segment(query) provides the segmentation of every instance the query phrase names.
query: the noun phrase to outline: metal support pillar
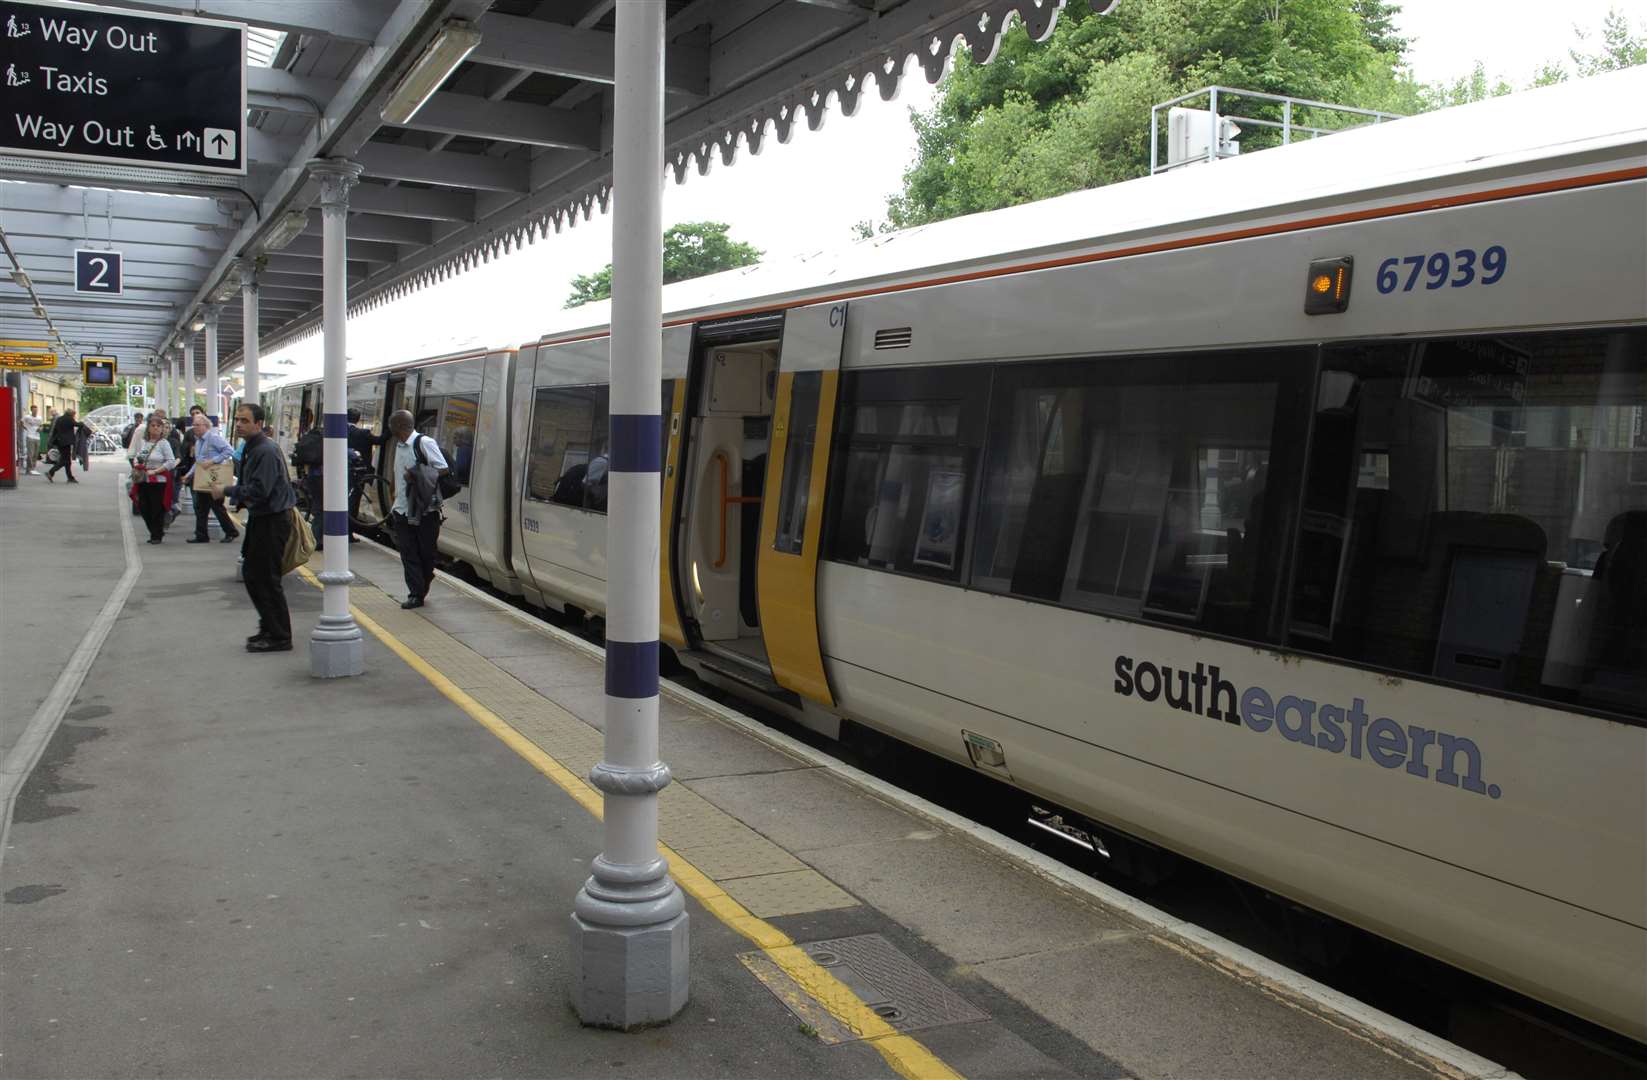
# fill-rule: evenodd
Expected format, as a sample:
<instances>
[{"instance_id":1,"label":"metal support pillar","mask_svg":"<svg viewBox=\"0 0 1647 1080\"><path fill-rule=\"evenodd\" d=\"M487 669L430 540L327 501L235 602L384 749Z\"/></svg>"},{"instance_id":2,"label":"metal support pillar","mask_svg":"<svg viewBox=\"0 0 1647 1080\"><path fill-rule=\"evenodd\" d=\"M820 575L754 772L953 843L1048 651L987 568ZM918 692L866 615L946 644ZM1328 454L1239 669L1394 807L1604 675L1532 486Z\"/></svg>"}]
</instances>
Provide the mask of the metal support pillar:
<instances>
[{"instance_id":1,"label":"metal support pillar","mask_svg":"<svg viewBox=\"0 0 1647 1080\"><path fill-rule=\"evenodd\" d=\"M322 614L310 638L310 670L313 677L326 678L359 675L363 670L363 636L350 611L348 587L353 578L349 569L346 356L346 283L345 270L348 193L362 171L360 164L343 159L318 159L310 163L309 172L319 183L323 222L323 317L324 351L323 405L324 465L323 533L325 540L323 570L318 576L325 588Z\"/></svg>"},{"instance_id":2,"label":"metal support pillar","mask_svg":"<svg viewBox=\"0 0 1647 1080\"><path fill-rule=\"evenodd\" d=\"M669 1021L688 999L688 919L682 894L657 849L657 793L670 782L670 771L658 756L658 686L661 324L662 146L665 3L661 0L630 0L617 6L613 234L614 239L607 556L608 577L604 758L588 776L604 796L604 847L575 901L572 923L573 1004L584 1024L627 1029Z\"/></svg>"},{"instance_id":3,"label":"metal support pillar","mask_svg":"<svg viewBox=\"0 0 1647 1080\"><path fill-rule=\"evenodd\" d=\"M259 402L259 306L257 268L255 260L240 260L239 269L242 292L243 320L243 387L242 400L246 402Z\"/></svg>"},{"instance_id":4,"label":"metal support pillar","mask_svg":"<svg viewBox=\"0 0 1647 1080\"><path fill-rule=\"evenodd\" d=\"M192 339L183 346L182 358L174 390L174 399L167 414L174 417L185 414L188 406L192 401L190 386L193 377L194 365L194 346Z\"/></svg>"},{"instance_id":5,"label":"metal support pillar","mask_svg":"<svg viewBox=\"0 0 1647 1080\"><path fill-rule=\"evenodd\" d=\"M200 374L200 403L209 413L213 382L219 363L219 341L218 336L220 309L216 304L207 307L205 311L205 347L202 368ZM191 370L188 375L190 382L185 408L195 403L196 398L194 381L195 373Z\"/></svg>"}]
</instances>

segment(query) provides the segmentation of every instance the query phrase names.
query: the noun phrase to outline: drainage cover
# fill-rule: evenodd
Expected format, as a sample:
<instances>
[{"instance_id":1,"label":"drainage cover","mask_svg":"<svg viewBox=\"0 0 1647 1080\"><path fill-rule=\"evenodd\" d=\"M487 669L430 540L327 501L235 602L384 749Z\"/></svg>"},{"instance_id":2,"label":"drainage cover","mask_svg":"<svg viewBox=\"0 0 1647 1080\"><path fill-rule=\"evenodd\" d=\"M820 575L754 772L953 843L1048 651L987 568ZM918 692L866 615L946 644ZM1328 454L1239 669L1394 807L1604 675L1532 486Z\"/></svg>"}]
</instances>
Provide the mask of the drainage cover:
<instances>
[{"instance_id":1,"label":"drainage cover","mask_svg":"<svg viewBox=\"0 0 1647 1080\"><path fill-rule=\"evenodd\" d=\"M932 976L880 934L872 934L800 944L800 948L837 983L849 989L861 1003L896 1031L905 1032L958 1023L982 1021L990 1018ZM819 1001L827 1001L833 985L827 979L822 987L804 985L804 973L797 982L764 952L741 953L739 958L820 1041L831 1044L860 1039L867 1033L854 1026L852 1012L839 1006L832 1012Z\"/></svg>"}]
</instances>

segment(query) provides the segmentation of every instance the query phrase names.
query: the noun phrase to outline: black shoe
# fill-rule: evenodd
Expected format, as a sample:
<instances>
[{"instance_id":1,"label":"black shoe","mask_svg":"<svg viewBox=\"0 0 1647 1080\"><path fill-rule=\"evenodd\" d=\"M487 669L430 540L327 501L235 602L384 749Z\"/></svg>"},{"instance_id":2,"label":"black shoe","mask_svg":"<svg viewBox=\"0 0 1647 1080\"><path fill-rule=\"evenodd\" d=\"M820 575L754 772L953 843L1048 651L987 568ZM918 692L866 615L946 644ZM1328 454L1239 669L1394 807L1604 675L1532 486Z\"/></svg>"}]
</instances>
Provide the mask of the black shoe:
<instances>
[{"instance_id":1,"label":"black shoe","mask_svg":"<svg viewBox=\"0 0 1647 1080\"><path fill-rule=\"evenodd\" d=\"M240 532L236 532L225 536L221 539L220 543L230 543L240 539Z\"/></svg>"},{"instance_id":2,"label":"black shoe","mask_svg":"<svg viewBox=\"0 0 1647 1080\"><path fill-rule=\"evenodd\" d=\"M293 647L291 639L259 638L247 642L246 651L254 653L291 651Z\"/></svg>"},{"instance_id":3,"label":"black shoe","mask_svg":"<svg viewBox=\"0 0 1647 1080\"><path fill-rule=\"evenodd\" d=\"M402 609L414 609L424 606L424 600L420 597L414 597L406 600L400 605Z\"/></svg>"},{"instance_id":4,"label":"black shoe","mask_svg":"<svg viewBox=\"0 0 1647 1080\"><path fill-rule=\"evenodd\" d=\"M75 478L71 477L66 481L70 484L76 484L79 482Z\"/></svg>"},{"instance_id":5,"label":"black shoe","mask_svg":"<svg viewBox=\"0 0 1647 1080\"><path fill-rule=\"evenodd\" d=\"M53 483L55 482L53 473L48 471L45 475L49 483Z\"/></svg>"},{"instance_id":6,"label":"black shoe","mask_svg":"<svg viewBox=\"0 0 1647 1080\"><path fill-rule=\"evenodd\" d=\"M158 545L162 543L162 539L157 537L153 537L146 542L151 545Z\"/></svg>"},{"instance_id":7,"label":"black shoe","mask_svg":"<svg viewBox=\"0 0 1647 1080\"><path fill-rule=\"evenodd\" d=\"M266 631L260 630L259 632L246 638L246 643L249 645L253 643L267 640L268 636Z\"/></svg>"},{"instance_id":8,"label":"black shoe","mask_svg":"<svg viewBox=\"0 0 1647 1080\"><path fill-rule=\"evenodd\" d=\"M185 542L190 544L209 543L209 537L203 536L196 536L188 539Z\"/></svg>"}]
</instances>

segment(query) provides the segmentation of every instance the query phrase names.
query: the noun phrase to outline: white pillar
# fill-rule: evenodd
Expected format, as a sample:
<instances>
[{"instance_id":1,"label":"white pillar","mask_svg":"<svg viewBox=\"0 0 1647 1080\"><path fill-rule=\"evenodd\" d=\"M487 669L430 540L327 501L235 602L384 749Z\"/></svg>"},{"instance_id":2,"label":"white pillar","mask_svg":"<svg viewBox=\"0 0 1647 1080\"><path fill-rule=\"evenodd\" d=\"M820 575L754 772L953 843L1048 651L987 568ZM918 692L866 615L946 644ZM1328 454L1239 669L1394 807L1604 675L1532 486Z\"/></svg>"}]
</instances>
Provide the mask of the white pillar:
<instances>
[{"instance_id":1,"label":"white pillar","mask_svg":"<svg viewBox=\"0 0 1647 1080\"><path fill-rule=\"evenodd\" d=\"M185 413L188 405L192 399L190 387L194 369L194 346L192 337L184 344L181 363L178 372L179 377L176 381L174 399L168 410L168 416L177 416Z\"/></svg>"},{"instance_id":2,"label":"white pillar","mask_svg":"<svg viewBox=\"0 0 1647 1080\"><path fill-rule=\"evenodd\" d=\"M256 263L249 259L240 261L239 267L242 290L243 320L243 392L242 397L245 402L259 402L259 307Z\"/></svg>"},{"instance_id":3,"label":"white pillar","mask_svg":"<svg viewBox=\"0 0 1647 1080\"><path fill-rule=\"evenodd\" d=\"M657 794L671 779L658 754L659 505L661 345L664 5L663 0L629 0L617 6L613 207L613 279L607 541L608 568L605 733L603 759L588 776L604 796L604 851L592 861L592 874L577 895L572 919L573 1002L584 1024L626 1029L669 1021L688 1001L688 924L684 898L657 849Z\"/></svg>"},{"instance_id":4,"label":"white pillar","mask_svg":"<svg viewBox=\"0 0 1647 1080\"><path fill-rule=\"evenodd\" d=\"M202 366L200 374L202 387L200 404L210 412L211 389L219 363L219 341L218 337L220 309L216 304L206 307L205 316L205 347ZM185 408L195 403L194 372L189 372L190 385Z\"/></svg>"},{"instance_id":5,"label":"white pillar","mask_svg":"<svg viewBox=\"0 0 1647 1080\"><path fill-rule=\"evenodd\" d=\"M359 675L363 669L363 636L349 609L350 581L347 506L348 498L346 356L347 301L345 267L348 193L362 171L361 165L344 159L323 159L310 162L309 173L319 182L323 222L323 323L324 345L323 413L324 455L324 568L318 579L325 585L322 614L310 639L310 675L323 678Z\"/></svg>"}]
</instances>

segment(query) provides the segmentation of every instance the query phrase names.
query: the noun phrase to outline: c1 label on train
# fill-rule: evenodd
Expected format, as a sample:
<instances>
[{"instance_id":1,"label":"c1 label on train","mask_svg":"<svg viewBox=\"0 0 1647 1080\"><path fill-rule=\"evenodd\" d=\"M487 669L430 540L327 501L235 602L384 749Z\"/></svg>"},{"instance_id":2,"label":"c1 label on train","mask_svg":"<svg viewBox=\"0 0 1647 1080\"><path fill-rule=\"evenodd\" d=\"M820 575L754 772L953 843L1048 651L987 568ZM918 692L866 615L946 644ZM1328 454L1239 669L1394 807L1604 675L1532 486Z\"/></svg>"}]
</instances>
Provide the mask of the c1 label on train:
<instances>
[{"instance_id":1,"label":"c1 label on train","mask_svg":"<svg viewBox=\"0 0 1647 1080\"><path fill-rule=\"evenodd\" d=\"M243 175L246 171L246 28L242 24L185 16L126 12L49 0L0 0L0 152L39 157Z\"/></svg>"}]
</instances>

